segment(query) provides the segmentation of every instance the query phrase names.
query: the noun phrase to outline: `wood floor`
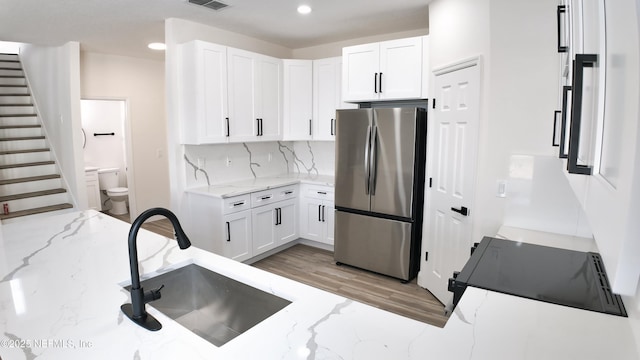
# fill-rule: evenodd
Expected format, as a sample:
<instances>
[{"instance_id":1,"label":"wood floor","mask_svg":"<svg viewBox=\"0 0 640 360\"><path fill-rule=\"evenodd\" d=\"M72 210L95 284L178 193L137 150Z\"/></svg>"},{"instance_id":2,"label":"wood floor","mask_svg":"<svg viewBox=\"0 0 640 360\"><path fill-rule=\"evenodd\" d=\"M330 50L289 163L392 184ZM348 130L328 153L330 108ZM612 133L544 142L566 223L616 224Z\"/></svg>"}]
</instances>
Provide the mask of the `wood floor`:
<instances>
[{"instance_id":1,"label":"wood floor","mask_svg":"<svg viewBox=\"0 0 640 360\"><path fill-rule=\"evenodd\" d=\"M403 284L397 279L373 273L345 265L337 266L334 261L332 252L301 244L297 244L288 249L252 264L252 266L336 294L379 308L442 328L448 319L444 314L444 307L431 293L417 285L415 278L411 283ZM170 238L174 236L172 225L166 218L150 222L146 222L141 226L148 230ZM125 216L113 216L129 223L129 214Z\"/></svg>"},{"instance_id":2,"label":"wood floor","mask_svg":"<svg viewBox=\"0 0 640 360\"><path fill-rule=\"evenodd\" d=\"M155 221L148 221L142 224L142 228L153 232L169 238L174 238L174 231L172 225L168 219L163 218ZM130 214L120 215L114 215L107 212L102 212L105 214L123 221L130 223L129 218Z\"/></svg>"},{"instance_id":3,"label":"wood floor","mask_svg":"<svg viewBox=\"0 0 640 360\"><path fill-rule=\"evenodd\" d=\"M345 265L337 266L334 261L332 252L300 244L290 248L251 265L269 272L283 276L302 283L401 315L442 328L448 319L444 314L444 306L426 290L417 285L416 280L403 285L400 280L362 270Z\"/></svg>"}]
</instances>

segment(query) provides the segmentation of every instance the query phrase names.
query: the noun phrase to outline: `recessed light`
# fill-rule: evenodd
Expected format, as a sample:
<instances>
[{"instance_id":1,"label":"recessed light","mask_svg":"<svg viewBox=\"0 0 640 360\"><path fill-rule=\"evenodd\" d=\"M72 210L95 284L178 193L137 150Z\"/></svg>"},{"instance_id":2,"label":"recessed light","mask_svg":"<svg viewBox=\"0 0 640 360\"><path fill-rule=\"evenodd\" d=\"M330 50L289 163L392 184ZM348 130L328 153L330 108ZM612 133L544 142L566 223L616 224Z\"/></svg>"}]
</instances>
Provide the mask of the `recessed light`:
<instances>
[{"instance_id":1,"label":"recessed light","mask_svg":"<svg viewBox=\"0 0 640 360\"><path fill-rule=\"evenodd\" d=\"M148 48L154 50L166 50L166 45L163 43L150 43L149 45L148 43Z\"/></svg>"},{"instance_id":2,"label":"recessed light","mask_svg":"<svg viewBox=\"0 0 640 360\"><path fill-rule=\"evenodd\" d=\"M309 14L312 10L310 6L306 5L300 5L297 9L298 13L303 14Z\"/></svg>"}]
</instances>

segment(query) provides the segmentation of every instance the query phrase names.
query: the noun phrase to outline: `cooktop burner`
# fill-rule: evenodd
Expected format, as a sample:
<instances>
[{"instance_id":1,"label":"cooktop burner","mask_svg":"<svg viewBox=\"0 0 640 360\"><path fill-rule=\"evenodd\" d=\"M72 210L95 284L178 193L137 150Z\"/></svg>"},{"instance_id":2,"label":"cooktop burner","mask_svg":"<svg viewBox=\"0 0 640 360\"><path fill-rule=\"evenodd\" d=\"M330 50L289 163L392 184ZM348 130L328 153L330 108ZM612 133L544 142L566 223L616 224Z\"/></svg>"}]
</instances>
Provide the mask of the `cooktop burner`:
<instances>
[{"instance_id":1,"label":"cooktop burner","mask_svg":"<svg viewBox=\"0 0 640 360\"><path fill-rule=\"evenodd\" d=\"M454 305L456 305L467 286L471 286L484 289L556 304L621 316L627 316L620 296L612 293L600 255L596 253L574 251L493 238L485 236L474 250L471 257L461 271L449 280L449 291L454 292Z\"/></svg>"}]
</instances>

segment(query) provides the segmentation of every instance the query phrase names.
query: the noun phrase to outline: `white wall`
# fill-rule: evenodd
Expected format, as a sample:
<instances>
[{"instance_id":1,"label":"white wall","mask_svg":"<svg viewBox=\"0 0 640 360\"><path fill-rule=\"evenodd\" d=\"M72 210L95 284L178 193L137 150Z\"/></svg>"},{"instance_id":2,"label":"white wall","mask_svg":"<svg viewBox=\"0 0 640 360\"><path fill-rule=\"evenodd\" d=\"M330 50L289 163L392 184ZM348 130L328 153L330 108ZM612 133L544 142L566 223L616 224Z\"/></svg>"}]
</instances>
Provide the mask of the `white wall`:
<instances>
[{"instance_id":1,"label":"white wall","mask_svg":"<svg viewBox=\"0 0 640 360\"><path fill-rule=\"evenodd\" d=\"M430 4L430 59L432 68L439 68L456 61L480 55L482 60L481 120L479 130L478 168L474 206L474 222L471 241L478 241L482 236L494 234L505 221L522 227L548 231L553 230L569 233L589 234L589 229L575 197L570 194L556 203L552 211L545 211L543 199L537 198L545 195L544 187L552 184L538 184L528 189L522 184L531 186L532 178L523 183L521 178L513 178L513 169L523 157L539 162L536 176L560 175L561 168L552 164L556 149L551 146L553 112L557 107L558 55L556 51L556 0L533 1L523 0L437 0ZM507 198L497 197L498 180L507 180ZM561 224L549 217L560 212L571 219ZM532 215L539 216L531 221L525 220ZM505 214L507 208L514 211ZM562 180L562 176L553 177Z\"/></svg>"},{"instance_id":2,"label":"white wall","mask_svg":"<svg viewBox=\"0 0 640 360\"><path fill-rule=\"evenodd\" d=\"M150 207L169 207L170 202L169 183L169 168L167 156L167 133L165 109L164 75L164 63L160 61L121 56L82 52L81 56L82 98L102 99L127 99L130 140L128 146L132 155L127 161L129 167L128 186L131 190L129 198L132 218Z\"/></svg>"},{"instance_id":3,"label":"white wall","mask_svg":"<svg viewBox=\"0 0 640 360\"><path fill-rule=\"evenodd\" d=\"M48 47L25 44L21 48L21 61L30 83L30 89L39 112L47 138L60 169L68 191L75 206L85 210L88 206L84 173L84 164L82 150L82 141L80 113L80 83L79 44L75 42L70 42L58 47Z\"/></svg>"}]
</instances>

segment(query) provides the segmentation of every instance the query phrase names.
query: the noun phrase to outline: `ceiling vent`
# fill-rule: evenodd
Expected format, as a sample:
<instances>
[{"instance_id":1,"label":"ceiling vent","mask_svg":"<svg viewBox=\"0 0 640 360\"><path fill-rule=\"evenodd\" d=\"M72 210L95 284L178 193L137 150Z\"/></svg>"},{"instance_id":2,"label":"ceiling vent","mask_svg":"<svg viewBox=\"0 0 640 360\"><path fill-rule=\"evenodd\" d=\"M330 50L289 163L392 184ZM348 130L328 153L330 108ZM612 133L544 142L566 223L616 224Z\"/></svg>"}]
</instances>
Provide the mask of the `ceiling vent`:
<instances>
[{"instance_id":1,"label":"ceiling vent","mask_svg":"<svg viewBox=\"0 0 640 360\"><path fill-rule=\"evenodd\" d=\"M188 0L189 3L206 7L210 9L218 11L223 9L230 6L226 4L219 1L213 0L215 1L207 0Z\"/></svg>"}]
</instances>

